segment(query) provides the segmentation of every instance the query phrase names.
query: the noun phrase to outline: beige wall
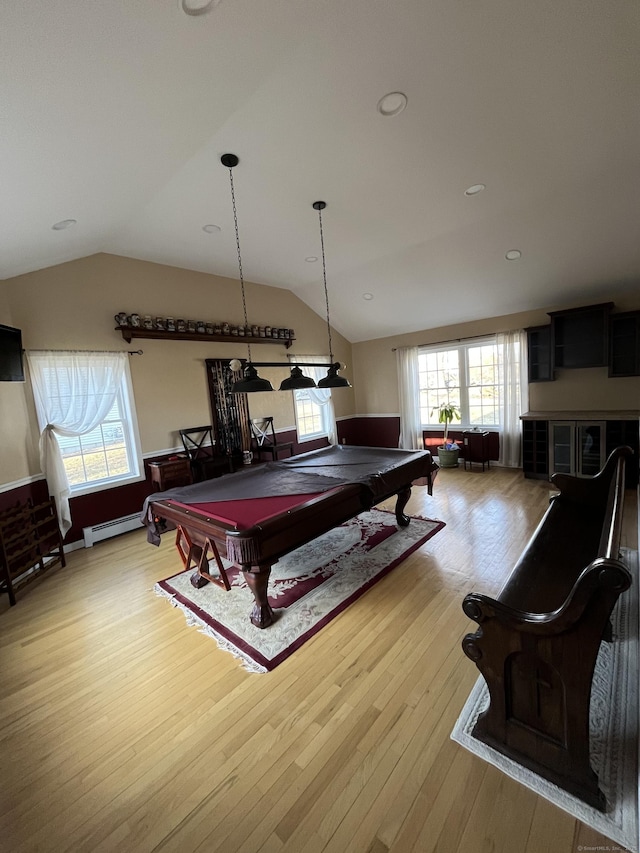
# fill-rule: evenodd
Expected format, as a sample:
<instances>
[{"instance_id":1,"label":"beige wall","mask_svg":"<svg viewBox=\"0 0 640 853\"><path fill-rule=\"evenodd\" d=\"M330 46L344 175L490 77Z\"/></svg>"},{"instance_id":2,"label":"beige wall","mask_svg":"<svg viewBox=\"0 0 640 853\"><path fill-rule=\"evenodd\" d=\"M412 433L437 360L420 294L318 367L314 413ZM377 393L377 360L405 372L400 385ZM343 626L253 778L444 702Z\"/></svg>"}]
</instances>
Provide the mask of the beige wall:
<instances>
[{"instance_id":1,"label":"beige wall","mask_svg":"<svg viewBox=\"0 0 640 853\"><path fill-rule=\"evenodd\" d=\"M39 471L37 440L33 433L31 424L34 411L30 406L31 396L25 382L0 382L0 484L18 482L28 477L32 472ZM0 323L12 326L18 325L14 320L9 298L10 288L0 281Z\"/></svg>"},{"instance_id":2,"label":"beige wall","mask_svg":"<svg viewBox=\"0 0 640 853\"><path fill-rule=\"evenodd\" d=\"M105 254L100 254L0 282L0 321L22 328L24 349L143 350L143 355L131 356L130 363L143 455L155 454L179 446L178 429L211 422L211 418L204 362L205 358L247 357L247 344L134 339L129 346L114 329L114 314L120 311L234 323L244 321L239 281ZM29 385L0 382L0 486L40 473L37 451L37 429ZM297 339L289 352L324 354L327 350L326 322L287 290L245 283L249 323L294 328ZM274 414L277 429L295 426L291 392L253 395L250 401L252 415ZM286 361L285 346L264 344L251 346L253 361ZM351 389L334 394L337 416L352 414L354 401ZM352 364L350 344L336 332L332 333L336 359Z\"/></svg>"},{"instance_id":3,"label":"beige wall","mask_svg":"<svg viewBox=\"0 0 640 853\"><path fill-rule=\"evenodd\" d=\"M419 332L352 344L356 412L360 414L397 414L399 410L395 347L424 345L546 324L550 320L545 309L426 330ZM530 384L530 411L595 409L614 410L640 409L640 377L609 379L606 367L580 370L557 370L556 381ZM612 295L616 311L640 310L640 295L635 303L629 301L629 297L617 299ZM570 307L576 307L591 303L583 302ZM548 310L558 310L556 306Z\"/></svg>"},{"instance_id":4,"label":"beige wall","mask_svg":"<svg viewBox=\"0 0 640 853\"><path fill-rule=\"evenodd\" d=\"M110 255L100 254L0 282L0 322L22 328L25 349L65 349L144 350L130 360L143 453L150 456L179 446L178 429L211 421L204 358L246 356L246 344L135 340L129 346L114 329L113 315L119 311L237 323L243 320L239 281ZM345 372L355 388L334 393L337 416L399 413L394 347L435 343L548 323L545 309L438 328L351 345L334 330L333 339L336 358L349 366ZM606 369L559 371L555 382L530 385L530 410L622 409L640 408L640 378L608 379ZM29 383L0 383L0 486L40 474L35 415ZM249 323L294 328L297 339L290 352L300 355L327 354L326 323L288 290L246 283ZM251 395L250 404L252 416L273 415L279 430L295 425L290 391ZM253 361L280 361L286 358L284 345L252 345ZM611 294L617 310L640 310L640 294L635 304ZM260 372L276 386L287 371L266 370Z\"/></svg>"}]
</instances>

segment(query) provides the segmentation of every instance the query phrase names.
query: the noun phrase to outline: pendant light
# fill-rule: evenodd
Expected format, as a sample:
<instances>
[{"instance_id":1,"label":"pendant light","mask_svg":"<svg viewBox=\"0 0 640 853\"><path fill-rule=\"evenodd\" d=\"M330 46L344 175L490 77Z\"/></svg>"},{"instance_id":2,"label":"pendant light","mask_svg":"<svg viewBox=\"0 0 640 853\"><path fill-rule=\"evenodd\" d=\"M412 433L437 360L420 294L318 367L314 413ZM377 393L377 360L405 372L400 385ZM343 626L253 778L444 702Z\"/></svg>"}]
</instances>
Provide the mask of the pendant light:
<instances>
[{"instance_id":1,"label":"pendant light","mask_svg":"<svg viewBox=\"0 0 640 853\"><path fill-rule=\"evenodd\" d=\"M300 367L323 367L327 365L301 362L292 366L286 363L272 362L252 362L250 345L247 341L248 358L244 366L242 379L233 382L231 389L232 393L250 393L274 390L270 382L258 376L257 367L290 366L290 376L281 382L279 389L283 391L300 390L317 387L322 388L340 388L351 387L347 379L338 375L342 365L334 360L332 344L323 231L322 224L322 210L327 207L324 201L313 202L313 208L318 211L322 254L323 277L326 308L330 363L326 377L317 383L302 373ZM221 158L221 162L229 171L230 190L233 211L240 283L241 289L245 328L249 326L248 321L242 264L233 173L233 168L239 164L239 158L234 154L226 153ZM242 369L242 362L234 357L229 364L232 373Z\"/></svg>"},{"instance_id":2,"label":"pendant light","mask_svg":"<svg viewBox=\"0 0 640 853\"><path fill-rule=\"evenodd\" d=\"M300 390L317 387L315 381L310 377L305 376L299 366L292 366L289 377L281 382L279 390L283 391L292 390Z\"/></svg>"},{"instance_id":3,"label":"pendant light","mask_svg":"<svg viewBox=\"0 0 640 853\"><path fill-rule=\"evenodd\" d=\"M239 232L235 196L233 176L233 168L238 164L239 159L236 155L227 153L221 157L221 163L229 169L230 188L234 220L238 261L244 317L245 328L249 325L248 321L239 236ZM233 383L232 393L249 393L261 391L273 391L273 387L269 381L259 377L257 371L251 361L251 346L247 343L248 358L244 371L243 378Z\"/></svg>"},{"instance_id":4,"label":"pendant light","mask_svg":"<svg viewBox=\"0 0 640 853\"><path fill-rule=\"evenodd\" d=\"M325 300L329 348L330 364L328 369L327 376L320 380L317 384L317 388L344 388L351 387L347 379L338 375L338 372L342 365L338 362L334 362L334 358L332 348L332 342L326 269L323 228L322 225L322 212L326 207L325 201L315 201L312 206L318 212L320 236Z\"/></svg>"}]
</instances>

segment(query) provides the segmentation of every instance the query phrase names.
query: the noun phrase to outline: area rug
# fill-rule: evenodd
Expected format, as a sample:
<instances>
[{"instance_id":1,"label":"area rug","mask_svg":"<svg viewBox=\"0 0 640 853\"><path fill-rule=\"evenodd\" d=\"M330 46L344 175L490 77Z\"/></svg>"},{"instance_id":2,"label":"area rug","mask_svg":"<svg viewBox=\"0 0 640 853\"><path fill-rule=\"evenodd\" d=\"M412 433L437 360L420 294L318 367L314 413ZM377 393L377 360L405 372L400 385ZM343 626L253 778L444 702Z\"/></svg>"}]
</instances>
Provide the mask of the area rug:
<instances>
[{"instance_id":1,"label":"area rug","mask_svg":"<svg viewBox=\"0 0 640 853\"><path fill-rule=\"evenodd\" d=\"M268 590L270 603L277 617L270 627L261 630L250 623L249 614L253 605L253 596L240 569L224 562L232 588L228 592L211 582L201 589L194 588L189 581L193 571L183 572L156 584L155 591L184 611L188 622L216 640L219 647L235 654L249 671L264 672L274 669L322 628L445 526L444 522L414 517L406 528L397 528L394 512L373 509L326 533L282 558L272 568Z\"/></svg>"},{"instance_id":2,"label":"area rug","mask_svg":"<svg viewBox=\"0 0 640 853\"><path fill-rule=\"evenodd\" d=\"M479 714L488 706L488 692L484 679L479 677L451 734L453 740L611 840L634 852L638 853L638 609L638 590L635 584L620 597L612 615L614 642L602 642L595 668L590 705L590 746L592 767L598 776L600 787L607 800L607 812L599 812L557 786L525 768L473 737L471 733ZM623 558L634 579L638 577L638 553L624 548Z\"/></svg>"}]
</instances>

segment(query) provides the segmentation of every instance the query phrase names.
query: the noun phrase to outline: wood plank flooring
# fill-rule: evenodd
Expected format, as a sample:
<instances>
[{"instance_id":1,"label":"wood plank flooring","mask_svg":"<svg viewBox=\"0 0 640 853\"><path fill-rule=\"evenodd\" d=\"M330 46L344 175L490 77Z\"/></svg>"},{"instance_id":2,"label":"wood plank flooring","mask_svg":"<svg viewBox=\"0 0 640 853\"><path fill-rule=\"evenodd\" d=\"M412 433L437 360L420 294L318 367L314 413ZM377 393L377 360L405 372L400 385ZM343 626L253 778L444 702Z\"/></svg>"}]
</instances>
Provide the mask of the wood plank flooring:
<instances>
[{"instance_id":1,"label":"wood plank flooring","mask_svg":"<svg viewBox=\"0 0 640 853\"><path fill-rule=\"evenodd\" d=\"M453 743L448 737L478 673L459 648L463 635L473 627L459 606L467 591L497 592L545 510L550 493L548 483L525 480L520 472L495 469L488 471L441 470L432 497L415 488L407 510L446 521L446 527L271 674L250 674L151 590L155 582L180 570L170 533L156 549L137 531L70 554L67 565L26 589L12 609L4 595L0 604L0 850L10 853L188 853L216 851L228 853L404 853L504 851L511 853L571 853L612 843ZM636 493L628 491L624 544L637 549Z\"/></svg>"}]
</instances>

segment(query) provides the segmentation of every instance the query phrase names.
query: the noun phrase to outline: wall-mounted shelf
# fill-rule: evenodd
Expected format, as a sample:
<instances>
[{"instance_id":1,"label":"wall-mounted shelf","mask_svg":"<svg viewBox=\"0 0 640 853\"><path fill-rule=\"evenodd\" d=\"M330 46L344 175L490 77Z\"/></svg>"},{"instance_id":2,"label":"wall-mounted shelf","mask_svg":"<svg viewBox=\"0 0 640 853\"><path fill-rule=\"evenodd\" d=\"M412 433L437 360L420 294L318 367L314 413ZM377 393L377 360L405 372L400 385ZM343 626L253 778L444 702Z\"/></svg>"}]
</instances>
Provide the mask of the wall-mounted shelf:
<instances>
[{"instance_id":1,"label":"wall-mounted shelf","mask_svg":"<svg viewBox=\"0 0 640 853\"><path fill-rule=\"evenodd\" d=\"M164 330L117 326L115 331L120 331L124 339L129 344L133 338L164 340L180 340L206 342L222 342L238 344L246 343L251 344L278 344L290 348L295 338L256 337L252 336L206 334L191 332L173 332Z\"/></svg>"}]
</instances>

